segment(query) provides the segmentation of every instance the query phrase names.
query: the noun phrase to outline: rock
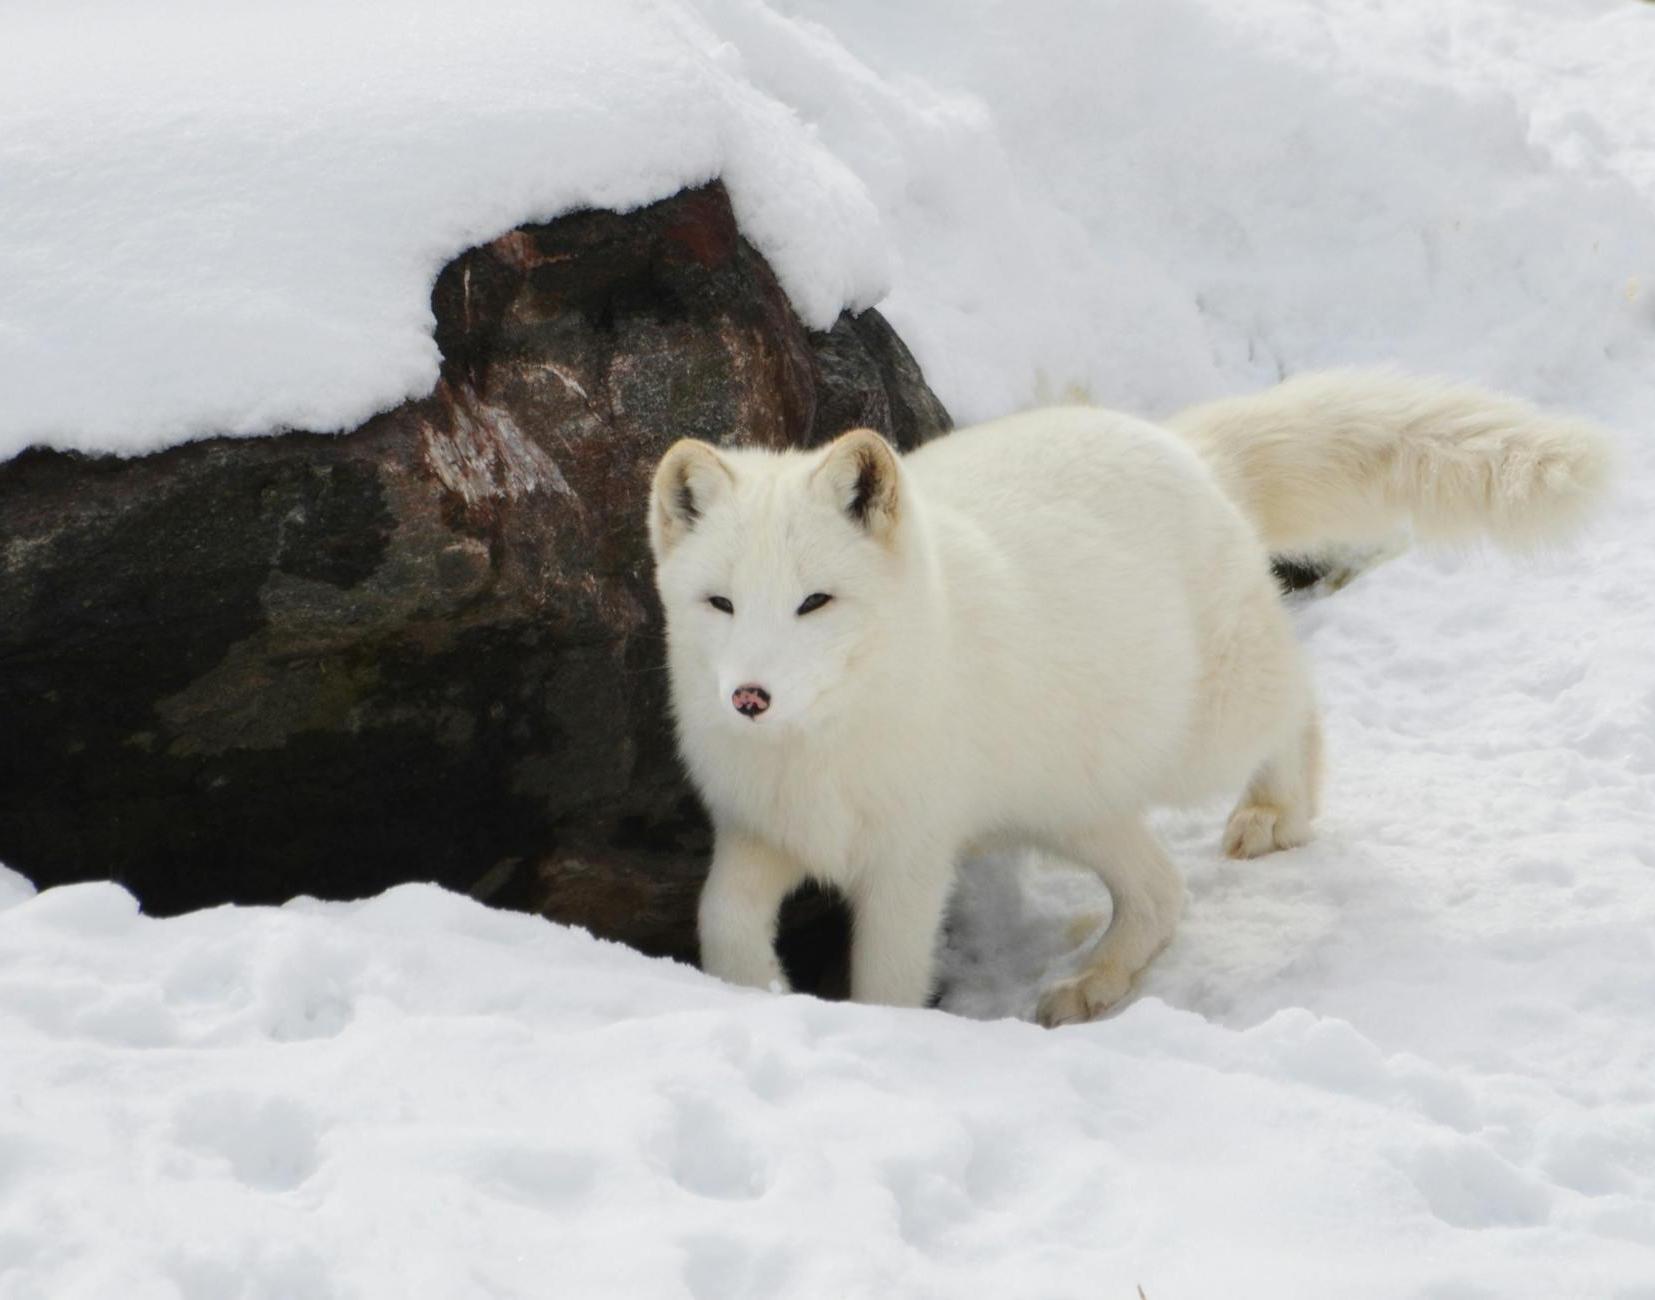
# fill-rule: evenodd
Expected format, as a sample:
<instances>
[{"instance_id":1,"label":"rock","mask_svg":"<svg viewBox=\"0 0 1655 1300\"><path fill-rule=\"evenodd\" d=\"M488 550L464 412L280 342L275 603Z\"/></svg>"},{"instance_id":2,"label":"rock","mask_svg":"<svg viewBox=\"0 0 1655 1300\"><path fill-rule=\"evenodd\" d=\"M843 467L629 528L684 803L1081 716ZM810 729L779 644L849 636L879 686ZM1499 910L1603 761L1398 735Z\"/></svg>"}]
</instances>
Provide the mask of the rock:
<instances>
[{"instance_id":1,"label":"rock","mask_svg":"<svg viewBox=\"0 0 1655 1300\"><path fill-rule=\"evenodd\" d=\"M675 759L665 707L661 635L642 520L653 463L677 436L781 447L817 444L855 424L871 424L909 448L947 429L949 420L890 327L873 311L844 316L826 335L804 331L763 259L739 236L725 192L716 183L627 215L591 211L511 232L450 262L431 295L443 365L436 389L339 436L299 432L251 440L211 439L132 461L33 450L0 467L0 824L0 860L45 885L113 876L157 913L219 903L362 896L406 880L426 880L583 926L653 953L692 957L694 900L704 871L709 831Z\"/></svg>"}]
</instances>

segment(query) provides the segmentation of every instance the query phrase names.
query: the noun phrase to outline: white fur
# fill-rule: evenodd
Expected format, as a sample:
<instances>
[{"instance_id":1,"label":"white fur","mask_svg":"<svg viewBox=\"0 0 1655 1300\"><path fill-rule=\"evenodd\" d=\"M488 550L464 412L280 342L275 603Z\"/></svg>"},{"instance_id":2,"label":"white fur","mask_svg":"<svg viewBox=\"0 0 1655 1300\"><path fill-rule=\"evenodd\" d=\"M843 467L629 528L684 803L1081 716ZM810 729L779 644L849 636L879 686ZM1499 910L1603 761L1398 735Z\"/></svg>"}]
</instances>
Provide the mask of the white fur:
<instances>
[{"instance_id":1,"label":"white fur","mask_svg":"<svg viewBox=\"0 0 1655 1300\"><path fill-rule=\"evenodd\" d=\"M1612 461L1601 434L1579 421L1547 416L1525 403L1465 386L1377 371L1335 371L1301 376L1260 394L1219 400L1182 412L1168 423L1198 447L1225 491L1246 510L1267 547L1279 553L1332 543L1368 543L1384 537L1406 520L1422 541L1455 541L1482 534L1517 550L1548 542L1583 521L1606 487Z\"/></svg>"},{"instance_id":2,"label":"white fur","mask_svg":"<svg viewBox=\"0 0 1655 1300\"><path fill-rule=\"evenodd\" d=\"M900 460L875 434L858 430L818 453L720 452L695 441L676 444L658 469L649 522L667 623L672 694L682 754L716 824L716 850L699 912L703 963L710 972L747 985L781 986L773 939L779 901L807 876L841 886L853 906L852 997L915 1006L930 994L934 944L958 859L987 844L1032 843L1092 866L1112 890L1115 917L1079 976L1044 991L1039 1012L1047 1024L1090 1018L1115 1002L1171 936L1183 901L1179 874L1143 822L1147 808L1244 789L1223 837L1231 855L1252 856L1304 842L1316 809L1320 740L1311 684L1271 575L1266 548L1382 537L1410 518L1424 536L1459 536L1479 527L1500 540L1532 541L1575 523L1607 477L1606 447L1595 431L1474 390L1361 373L1307 377L1260 396L1202 406L1169 422L1179 435L1126 415L1078 407L1037 411L958 431ZM735 712L730 693L746 683L765 686L773 705L755 721ZM813 591L834 597L814 613L794 612ZM712 594L733 601L733 615L709 605Z\"/></svg>"}]
</instances>

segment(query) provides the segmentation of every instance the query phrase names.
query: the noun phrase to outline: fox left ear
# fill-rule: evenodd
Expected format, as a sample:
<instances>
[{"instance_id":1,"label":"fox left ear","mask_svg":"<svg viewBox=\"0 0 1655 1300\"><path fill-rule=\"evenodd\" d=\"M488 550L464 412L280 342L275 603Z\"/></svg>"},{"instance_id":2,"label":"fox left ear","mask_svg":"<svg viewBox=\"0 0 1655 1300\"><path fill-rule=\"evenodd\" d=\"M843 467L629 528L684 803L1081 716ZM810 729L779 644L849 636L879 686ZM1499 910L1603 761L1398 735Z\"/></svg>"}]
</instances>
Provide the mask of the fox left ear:
<instances>
[{"instance_id":1,"label":"fox left ear","mask_svg":"<svg viewBox=\"0 0 1655 1300\"><path fill-rule=\"evenodd\" d=\"M897 454L883 438L872 429L849 430L831 444L812 478L829 492L839 509L852 521L878 540L885 541L891 537L900 518L901 504L900 471Z\"/></svg>"},{"instance_id":2,"label":"fox left ear","mask_svg":"<svg viewBox=\"0 0 1655 1300\"><path fill-rule=\"evenodd\" d=\"M657 560L661 559L686 535L693 529L709 506L734 485L734 475L725 459L709 444L693 439L682 439L669 449L659 464L653 480L649 512L649 532L652 549Z\"/></svg>"}]
</instances>

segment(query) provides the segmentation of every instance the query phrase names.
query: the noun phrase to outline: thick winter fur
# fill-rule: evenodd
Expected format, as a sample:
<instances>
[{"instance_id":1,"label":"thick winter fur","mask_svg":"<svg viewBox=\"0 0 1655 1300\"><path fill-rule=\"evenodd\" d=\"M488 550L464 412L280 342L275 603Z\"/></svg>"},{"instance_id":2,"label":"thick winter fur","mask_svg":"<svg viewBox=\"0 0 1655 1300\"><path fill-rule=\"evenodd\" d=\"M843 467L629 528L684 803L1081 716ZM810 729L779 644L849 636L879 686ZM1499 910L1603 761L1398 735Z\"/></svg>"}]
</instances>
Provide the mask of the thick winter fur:
<instances>
[{"instance_id":1,"label":"thick winter fur","mask_svg":"<svg viewBox=\"0 0 1655 1300\"><path fill-rule=\"evenodd\" d=\"M1584 520L1605 487L1610 463L1600 434L1578 421L1546 416L1528 404L1461 385L1415 379L1382 370L1307 374L1260 394L1216 401L1185 411L1168 422L1198 448L1225 492L1245 510L1269 550L1290 553L1332 543L1374 543L1408 522L1418 540L1454 542L1483 534L1515 550L1550 541Z\"/></svg>"},{"instance_id":2,"label":"thick winter fur","mask_svg":"<svg viewBox=\"0 0 1655 1300\"><path fill-rule=\"evenodd\" d=\"M1149 807L1242 790L1224 833L1225 851L1246 858L1305 842L1316 807L1321 744L1312 687L1270 571L1266 550L1382 538L1409 522L1421 537L1488 536L1525 545L1558 534L1582 518L1607 477L1606 445L1592 429L1477 391L1376 373L1309 376L1264 394L1195 408L1161 428L1126 415L1078 407L1037 411L958 431L902 459L870 430L852 431L819 453L724 452L691 440L674 445L657 469L649 523L667 621L672 696L683 757L714 818L717 844L699 915L703 963L710 972L745 985L784 986L773 946L778 904L806 876L841 886L855 909L851 991L856 1000L919 1006L931 990L934 945L957 861L976 847L1030 842L1095 868L1114 896L1114 917L1080 974L1043 991L1038 1014L1049 1025L1090 1018L1119 1000L1172 934L1183 902L1180 876L1143 821Z\"/></svg>"}]
</instances>

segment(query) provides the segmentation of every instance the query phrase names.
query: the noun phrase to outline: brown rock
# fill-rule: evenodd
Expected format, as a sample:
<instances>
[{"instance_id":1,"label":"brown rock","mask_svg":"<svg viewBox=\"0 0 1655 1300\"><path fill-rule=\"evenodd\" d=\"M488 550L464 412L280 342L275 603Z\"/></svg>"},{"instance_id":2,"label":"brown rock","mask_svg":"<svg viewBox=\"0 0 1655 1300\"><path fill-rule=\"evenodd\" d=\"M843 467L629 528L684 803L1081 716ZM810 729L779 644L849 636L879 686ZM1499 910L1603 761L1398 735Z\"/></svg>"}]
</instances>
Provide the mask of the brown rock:
<instances>
[{"instance_id":1,"label":"brown rock","mask_svg":"<svg viewBox=\"0 0 1655 1300\"><path fill-rule=\"evenodd\" d=\"M889 325L868 311L813 337L800 326L766 264L738 234L724 190L716 183L627 215L592 211L513 231L447 265L432 291L443 370L436 389L340 436L299 433L249 440L212 439L132 461L33 450L0 467L0 812L0 859L43 885L114 876L157 913L219 903L365 895L404 880L427 880L576 923L658 954L693 955L693 911L709 835L673 754L642 510L654 461L677 436L781 447L816 444L855 424L872 424L908 448L948 428L948 419Z\"/></svg>"}]
</instances>

